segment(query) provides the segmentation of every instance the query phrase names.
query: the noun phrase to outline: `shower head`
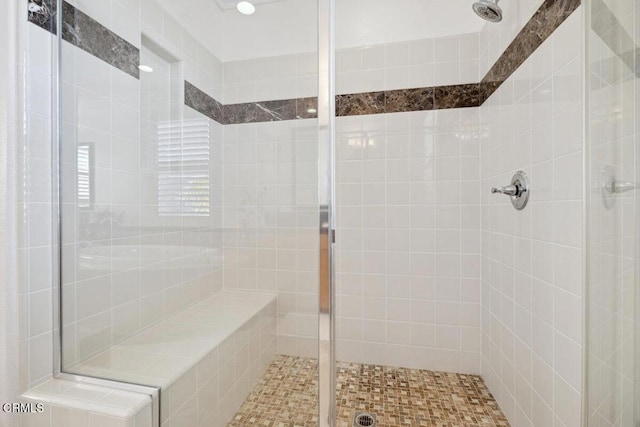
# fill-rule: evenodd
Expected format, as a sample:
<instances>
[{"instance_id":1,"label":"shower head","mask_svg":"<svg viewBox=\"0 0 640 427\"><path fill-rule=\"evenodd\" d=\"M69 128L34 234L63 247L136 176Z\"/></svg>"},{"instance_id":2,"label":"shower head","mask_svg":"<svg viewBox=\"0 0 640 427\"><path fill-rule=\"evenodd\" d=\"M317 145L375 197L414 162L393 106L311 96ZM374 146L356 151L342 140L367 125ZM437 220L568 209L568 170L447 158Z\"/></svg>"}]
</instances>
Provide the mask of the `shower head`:
<instances>
[{"instance_id":1,"label":"shower head","mask_svg":"<svg viewBox=\"0 0 640 427\"><path fill-rule=\"evenodd\" d=\"M502 21L502 11L498 4L498 0L479 0L472 5L473 9L476 14L483 19L494 23Z\"/></svg>"}]
</instances>

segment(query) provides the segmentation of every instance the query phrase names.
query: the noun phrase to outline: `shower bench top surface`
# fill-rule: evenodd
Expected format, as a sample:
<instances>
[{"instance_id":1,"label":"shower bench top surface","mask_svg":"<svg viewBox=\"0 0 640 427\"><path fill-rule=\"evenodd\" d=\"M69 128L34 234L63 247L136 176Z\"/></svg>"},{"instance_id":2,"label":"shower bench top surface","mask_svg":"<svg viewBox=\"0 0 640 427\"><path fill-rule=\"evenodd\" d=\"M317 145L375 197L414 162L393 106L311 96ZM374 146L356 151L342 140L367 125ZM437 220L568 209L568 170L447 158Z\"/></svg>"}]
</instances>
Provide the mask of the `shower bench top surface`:
<instances>
[{"instance_id":1,"label":"shower bench top surface","mask_svg":"<svg viewBox=\"0 0 640 427\"><path fill-rule=\"evenodd\" d=\"M90 359L73 367L71 371L77 374L164 388L168 387L204 359L211 356L218 347L218 352L234 351L236 345L228 339L238 332L237 339L247 339L250 328L259 327L260 315L270 308L275 309L276 295L231 291L223 291L177 313L171 317L113 346Z\"/></svg>"}]
</instances>

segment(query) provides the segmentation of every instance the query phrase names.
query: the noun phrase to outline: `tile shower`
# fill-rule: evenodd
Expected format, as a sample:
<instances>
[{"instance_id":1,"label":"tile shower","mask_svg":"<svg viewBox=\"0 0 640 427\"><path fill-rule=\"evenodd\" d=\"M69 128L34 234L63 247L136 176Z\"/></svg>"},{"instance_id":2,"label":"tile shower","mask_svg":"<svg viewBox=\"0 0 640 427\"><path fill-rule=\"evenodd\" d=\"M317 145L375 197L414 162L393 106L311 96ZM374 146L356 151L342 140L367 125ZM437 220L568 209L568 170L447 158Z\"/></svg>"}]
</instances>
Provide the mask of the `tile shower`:
<instances>
[{"instance_id":1,"label":"tile shower","mask_svg":"<svg viewBox=\"0 0 640 427\"><path fill-rule=\"evenodd\" d=\"M615 183L635 180L634 157L638 134L638 6L631 1L571 0L501 0L504 21L496 24L479 20L464 0L445 5L413 1L335 1L335 65L323 62L323 11L329 0L257 0L254 16L240 15L231 0L12 0L6 16L16 21L20 124L15 155L16 194L15 251L15 272L16 378L8 383L8 401L45 402L43 413L6 416L8 426L351 426L357 414L372 413L380 426L531 426L632 425L636 316L633 302L635 195L609 195L601 205L600 170L615 170ZM489 193L492 187L506 185L517 170L525 171L532 183L531 201L523 211L515 211L507 197ZM321 233L325 209L334 214L335 244ZM322 315L331 308L335 332L326 351ZM324 383L325 359L335 352L335 383ZM325 127L332 133L336 158L326 157ZM326 88L329 66L335 66L335 93ZM325 411L329 397L336 409L334 422ZM332 246L332 271L322 251ZM336 100L333 116L326 95Z\"/></svg>"}]
</instances>

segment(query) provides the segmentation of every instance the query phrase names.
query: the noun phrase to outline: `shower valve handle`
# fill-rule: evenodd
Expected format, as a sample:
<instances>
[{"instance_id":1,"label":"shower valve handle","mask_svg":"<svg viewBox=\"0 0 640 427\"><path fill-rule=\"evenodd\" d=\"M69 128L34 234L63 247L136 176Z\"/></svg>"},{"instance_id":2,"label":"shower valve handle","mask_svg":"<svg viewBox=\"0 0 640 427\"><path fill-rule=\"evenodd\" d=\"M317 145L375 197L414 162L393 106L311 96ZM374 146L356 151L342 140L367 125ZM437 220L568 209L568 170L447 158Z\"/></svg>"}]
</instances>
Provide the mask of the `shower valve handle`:
<instances>
[{"instance_id":1,"label":"shower valve handle","mask_svg":"<svg viewBox=\"0 0 640 427\"><path fill-rule=\"evenodd\" d=\"M519 192L518 186L514 185L507 185L509 186L499 187L493 187L491 190L492 194L498 193L500 194L504 194L510 196L517 196Z\"/></svg>"},{"instance_id":2,"label":"shower valve handle","mask_svg":"<svg viewBox=\"0 0 640 427\"><path fill-rule=\"evenodd\" d=\"M530 194L530 189L529 180L526 174L522 171L517 171L512 177L510 185L499 187L494 187L490 190L492 194L503 194L509 196L512 204L515 209L520 210L524 209L527 205Z\"/></svg>"}]
</instances>

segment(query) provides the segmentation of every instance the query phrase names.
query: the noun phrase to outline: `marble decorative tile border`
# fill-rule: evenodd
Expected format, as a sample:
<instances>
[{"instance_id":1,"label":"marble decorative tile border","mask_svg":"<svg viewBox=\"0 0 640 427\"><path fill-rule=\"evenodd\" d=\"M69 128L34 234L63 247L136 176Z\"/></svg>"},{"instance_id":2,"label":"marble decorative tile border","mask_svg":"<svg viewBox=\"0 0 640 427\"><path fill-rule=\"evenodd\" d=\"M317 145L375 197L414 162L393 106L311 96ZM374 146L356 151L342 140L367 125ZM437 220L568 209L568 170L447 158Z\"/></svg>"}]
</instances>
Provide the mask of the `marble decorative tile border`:
<instances>
[{"instance_id":1,"label":"marble decorative tile border","mask_svg":"<svg viewBox=\"0 0 640 427\"><path fill-rule=\"evenodd\" d=\"M297 98L284 100L264 101L236 104L224 105L224 124L234 124L262 122L317 118L317 98L312 97L308 98Z\"/></svg>"},{"instance_id":2,"label":"marble decorative tile border","mask_svg":"<svg viewBox=\"0 0 640 427\"><path fill-rule=\"evenodd\" d=\"M480 105L479 101L480 91L477 83L442 86L360 93L354 94L336 95L336 116L344 116L389 113L470 107L476 107Z\"/></svg>"},{"instance_id":3,"label":"marble decorative tile border","mask_svg":"<svg viewBox=\"0 0 640 427\"><path fill-rule=\"evenodd\" d=\"M224 123L223 109L223 105L187 81L185 81L184 96L184 101L185 105L193 109L219 123Z\"/></svg>"},{"instance_id":4,"label":"marble decorative tile border","mask_svg":"<svg viewBox=\"0 0 640 427\"><path fill-rule=\"evenodd\" d=\"M139 79L140 53L139 49L69 3L63 1L62 32L62 39L130 75ZM28 17L29 21L57 35L56 20L57 0L39 0L34 3L42 8L39 12L28 11Z\"/></svg>"},{"instance_id":5,"label":"marble decorative tile border","mask_svg":"<svg viewBox=\"0 0 640 427\"><path fill-rule=\"evenodd\" d=\"M226 105L224 107L224 124L254 123L258 122L273 121L293 120L297 118L297 114L296 99L289 99L287 100L279 100L254 102Z\"/></svg>"},{"instance_id":6,"label":"marble decorative tile border","mask_svg":"<svg viewBox=\"0 0 640 427\"><path fill-rule=\"evenodd\" d=\"M63 8L62 38L66 41L74 45L132 76L139 79L140 53L139 49L73 6L64 1Z\"/></svg>"},{"instance_id":7,"label":"marble decorative tile border","mask_svg":"<svg viewBox=\"0 0 640 427\"><path fill-rule=\"evenodd\" d=\"M487 73L480 83L481 96L480 104L490 97L501 84L509 78L535 51L581 4L581 0L545 0L542 4Z\"/></svg>"},{"instance_id":8,"label":"marble decorative tile border","mask_svg":"<svg viewBox=\"0 0 640 427\"><path fill-rule=\"evenodd\" d=\"M345 116L474 107L482 105L495 91L564 21L580 4L581 0L546 0L535 13L480 82L464 84L336 95L336 116ZM317 117L317 98L304 98L254 102L238 104L224 105L185 80L185 104L208 117L222 124L233 124L313 118ZM82 12L65 2L63 6L63 39L139 79L139 50ZM29 21L55 33L55 0L30 0L44 6L45 15L29 12ZM605 17L599 25L605 28L609 18ZM612 43L618 40L615 33L610 38ZM636 58L624 52L627 58Z\"/></svg>"},{"instance_id":9,"label":"marble decorative tile border","mask_svg":"<svg viewBox=\"0 0 640 427\"><path fill-rule=\"evenodd\" d=\"M204 115L221 124L235 124L315 118L317 117L317 98L303 98L224 105L185 80L185 104Z\"/></svg>"},{"instance_id":10,"label":"marble decorative tile border","mask_svg":"<svg viewBox=\"0 0 640 427\"><path fill-rule=\"evenodd\" d=\"M478 107L483 104L518 67L549 37L580 4L582 0L546 0L518 34L485 76L480 83L472 83L449 86L441 86L411 89L338 95L336 102L336 115L340 116L433 110L455 108ZM627 60L632 56L627 53Z\"/></svg>"},{"instance_id":11,"label":"marble decorative tile border","mask_svg":"<svg viewBox=\"0 0 640 427\"><path fill-rule=\"evenodd\" d=\"M640 47L636 45L634 39L627 31L607 5L601 0L591 0L591 28L615 54L631 71L636 77L640 77Z\"/></svg>"},{"instance_id":12,"label":"marble decorative tile border","mask_svg":"<svg viewBox=\"0 0 640 427\"><path fill-rule=\"evenodd\" d=\"M28 21L56 35L57 19L57 0L28 0Z\"/></svg>"}]
</instances>

